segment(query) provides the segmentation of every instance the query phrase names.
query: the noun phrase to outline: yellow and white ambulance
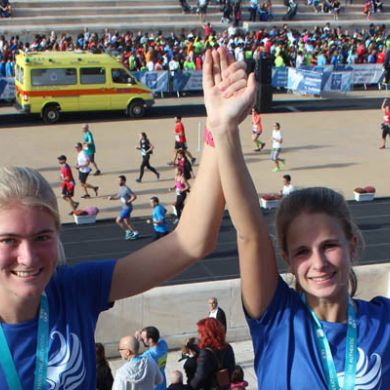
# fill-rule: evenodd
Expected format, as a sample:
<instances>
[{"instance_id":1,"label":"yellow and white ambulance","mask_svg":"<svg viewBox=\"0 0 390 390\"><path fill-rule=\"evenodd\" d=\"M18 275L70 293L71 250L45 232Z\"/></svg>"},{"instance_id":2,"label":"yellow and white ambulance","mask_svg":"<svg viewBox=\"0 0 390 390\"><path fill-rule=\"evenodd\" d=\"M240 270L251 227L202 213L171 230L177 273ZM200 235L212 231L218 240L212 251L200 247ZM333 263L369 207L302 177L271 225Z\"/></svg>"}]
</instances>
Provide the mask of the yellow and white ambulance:
<instances>
[{"instance_id":1,"label":"yellow and white ambulance","mask_svg":"<svg viewBox=\"0 0 390 390\"><path fill-rule=\"evenodd\" d=\"M107 54L96 54L84 51L66 52L52 52L23 53L16 56L15 73L15 87L16 107L23 113L39 113L46 123L54 123L58 121L61 112L98 111L122 110L131 117L136 118L144 116L146 109L154 104L152 91L134 78L124 66L113 57Z\"/></svg>"}]
</instances>

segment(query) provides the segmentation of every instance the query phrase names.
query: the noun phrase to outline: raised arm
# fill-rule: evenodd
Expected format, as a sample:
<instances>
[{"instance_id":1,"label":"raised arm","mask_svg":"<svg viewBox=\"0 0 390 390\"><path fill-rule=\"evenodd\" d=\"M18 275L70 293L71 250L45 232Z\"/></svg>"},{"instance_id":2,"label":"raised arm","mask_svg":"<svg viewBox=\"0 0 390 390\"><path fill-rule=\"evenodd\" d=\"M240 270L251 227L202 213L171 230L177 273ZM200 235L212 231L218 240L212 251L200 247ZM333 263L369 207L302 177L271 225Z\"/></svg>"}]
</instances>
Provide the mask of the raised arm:
<instances>
[{"instance_id":1,"label":"raised arm","mask_svg":"<svg viewBox=\"0 0 390 390\"><path fill-rule=\"evenodd\" d=\"M222 192L215 149L209 146L205 145L202 155L196 179L192 187L177 228L170 234L119 260L115 266L110 294L110 301L112 301L134 295L159 285L164 281L172 277L212 251L215 247L225 204ZM204 69L204 80L208 78Z\"/></svg>"},{"instance_id":2,"label":"raised arm","mask_svg":"<svg viewBox=\"0 0 390 390\"><path fill-rule=\"evenodd\" d=\"M257 318L261 315L272 299L277 285L278 275L274 251L267 227L260 209L258 195L245 163L240 142L238 125L248 114L254 103L255 89L255 81L252 73L247 80L242 76L245 72L245 63L234 62L223 48L206 56L204 73L207 77L207 86L204 90L205 100L208 116L208 125L214 136L216 147L217 157L223 191L232 221L237 231L237 237L240 265L242 295L244 306L251 317Z\"/></svg>"},{"instance_id":3,"label":"raised arm","mask_svg":"<svg viewBox=\"0 0 390 390\"><path fill-rule=\"evenodd\" d=\"M387 99L386 97L383 101L381 108L383 112L384 110L385 112L386 102L387 104Z\"/></svg>"}]
</instances>

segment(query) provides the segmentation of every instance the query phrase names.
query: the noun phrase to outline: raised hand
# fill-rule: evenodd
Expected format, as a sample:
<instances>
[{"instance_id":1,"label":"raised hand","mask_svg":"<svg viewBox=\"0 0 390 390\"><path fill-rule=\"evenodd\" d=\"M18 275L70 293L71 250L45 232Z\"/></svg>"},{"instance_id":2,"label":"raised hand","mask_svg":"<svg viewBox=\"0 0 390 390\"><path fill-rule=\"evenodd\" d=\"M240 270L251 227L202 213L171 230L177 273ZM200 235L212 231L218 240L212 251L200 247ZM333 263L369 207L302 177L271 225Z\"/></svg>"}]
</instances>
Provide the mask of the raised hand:
<instances>
[{"instance_id":1,"label":"raised hand","mask_svg":"<svg viewBox=\"0 0 390 390\"><path fill-rule=\"evenodd\" d=\"M231 55L227 52L226 48L222 47L217 50L207 50L203 71L203 81L204 97L208 118L207 125L213 132L220 131L227 131L232 128L236 128L243 121L250 111L253 106L255 96L256 86L253 73L247 78L246 71L246 64L243 62L235 62Z\"/></svg>"}]
</instances>

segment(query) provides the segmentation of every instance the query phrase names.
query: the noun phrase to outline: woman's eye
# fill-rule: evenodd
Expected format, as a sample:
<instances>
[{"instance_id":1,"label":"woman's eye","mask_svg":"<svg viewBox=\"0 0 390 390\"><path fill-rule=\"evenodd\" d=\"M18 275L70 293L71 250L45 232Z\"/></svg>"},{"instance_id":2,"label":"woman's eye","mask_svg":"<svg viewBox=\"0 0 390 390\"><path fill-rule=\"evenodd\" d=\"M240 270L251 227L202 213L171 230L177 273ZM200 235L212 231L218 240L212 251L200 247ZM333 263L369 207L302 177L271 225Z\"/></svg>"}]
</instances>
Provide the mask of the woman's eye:
<instances>
[{"instance_id":1,"label":"woman's eye","mask_svg":"<svg viewBox=\"0 0 390 390\"><path fill-rule=\"evenodd\" d=\"M16 244L16 239L12 238L2 238L1 240L0 238L0 243L6 246L12 246Z\"/></svg>"}]
</instances>

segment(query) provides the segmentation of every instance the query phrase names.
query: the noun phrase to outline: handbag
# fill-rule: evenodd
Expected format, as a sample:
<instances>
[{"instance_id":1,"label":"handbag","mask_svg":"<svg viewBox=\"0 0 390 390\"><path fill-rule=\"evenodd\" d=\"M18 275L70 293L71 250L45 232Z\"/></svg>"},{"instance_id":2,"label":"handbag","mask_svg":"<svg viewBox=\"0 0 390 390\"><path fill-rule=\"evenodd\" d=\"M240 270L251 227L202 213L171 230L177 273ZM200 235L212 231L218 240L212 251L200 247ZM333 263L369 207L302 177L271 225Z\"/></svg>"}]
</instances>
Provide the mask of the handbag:
<instances>
[{"instance_id":1,"label":"handbag","mask_svg":"<svg viewBox=\"0 0 390 390\"><path fill-rule=\"evenodd\" d=\"M206 348L212 352L217 362L217 370L215 374L216 383L217 383L219 389L227 389L230 384L230 375L228 369L223 367L223 362L226 350L226 347L222 352L222 356L218 356L220 355L216 353L210 348Z\"/></svg>"}]
</instances>

